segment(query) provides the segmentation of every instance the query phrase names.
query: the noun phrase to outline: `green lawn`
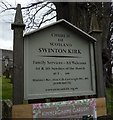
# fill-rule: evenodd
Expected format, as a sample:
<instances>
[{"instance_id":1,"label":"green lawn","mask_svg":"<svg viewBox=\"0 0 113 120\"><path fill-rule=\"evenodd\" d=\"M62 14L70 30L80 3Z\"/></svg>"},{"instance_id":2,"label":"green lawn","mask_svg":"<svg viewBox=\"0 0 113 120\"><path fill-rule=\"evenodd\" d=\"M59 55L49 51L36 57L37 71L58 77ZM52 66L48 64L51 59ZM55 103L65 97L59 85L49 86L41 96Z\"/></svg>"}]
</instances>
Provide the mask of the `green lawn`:
<instances>
[{"instance_id":1,"label":"green lawn","mask_svg":"<svg viewBox=\"0 0 113 120\"><path fill-rule=\"evenodd\" d=\"M12 85L10 81L10 79L6 79L6 77L4 75L2 78L2 99L12 99Z\"/></svg>"},{"instance_id":2,"label":"green lawn","mask_svg":"<svg viewBox=\"0 0 113 120\"><path fill-rule=\"evenodd\" d=\"M2 99L2 78L0 76L0 99Z\"/></svg>"},{"instance_id":3,"label":"green lawn","mask_svg":"<svg viewBox=\"0 0 113 120\"><path fill-rule=\"evenodd\" d=\"M112 93L113 95L112 91L113 91L111 88L107 88L106 92L107 94L106 93L107 97L107 112L110 116L111 115L113 114L113 101L112 100L113 96Z\"/></svg>"},{"instance_id":4,"label":"green lawn","mask_svg":"<svg viewBox=\"0 0 113 120\"><path fill-rule=\"evenodd\" d=\"M2 99L8 99L12 100L13 96L13 84L9 81L12 81L10 79L6 79L6 77L4 75L1 80L0 78L0 83L2 83ZM26 104L29 102L26 100L24 100L23 103Z\"/></svg>"}]
</instances>

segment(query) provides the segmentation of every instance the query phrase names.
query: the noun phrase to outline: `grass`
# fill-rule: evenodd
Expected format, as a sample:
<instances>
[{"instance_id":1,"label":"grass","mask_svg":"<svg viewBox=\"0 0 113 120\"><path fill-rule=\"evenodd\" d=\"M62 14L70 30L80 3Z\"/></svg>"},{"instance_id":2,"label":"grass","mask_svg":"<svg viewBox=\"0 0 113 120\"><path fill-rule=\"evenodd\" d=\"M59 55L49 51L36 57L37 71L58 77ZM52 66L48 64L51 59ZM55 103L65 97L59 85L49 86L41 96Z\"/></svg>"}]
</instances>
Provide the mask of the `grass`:
<instances>
[{"instance_id":1,"label":"grass","mask_svg":"<svg viewBox=\"0 0 113 120\"><path fill-rule=\"evenodd\" d=\"M2 77L0 77L0 101L2 98Z\"/></svg>"},{"instance_id":2,"label":"grass","mask_svg":"<svg viewBox=\"0 0 113 120\"><path fill-rule=\"evenodd\" d=\"M8 99L12 100L12 85L10 81L10 79L6 79L6 77L4 75L2 78L2 99Z\"/></svg>"},{"instance_id":3,"label":"grass","mask_svg":"<svg viewBox=\"0 0 113 120\"><path fill-rule=\"evenodd\" d=\"M0 79L0 83L2 83L2 99L10 99L12 101L13 98L13 84L10 82L11 80L10 79L6 79L6 77L4 76ZM28 104L28 101L26 100L23 101L23 104ZM1 84L0 85L1 85Z\"/></svg>"},{"instance_id":4,"label":"grass","mask_svg":"<svg viewBox=\"0 0 113 120\"><path fill-rule=\"evenodd\" d=\"M113 95L112 91L113 91L111 88L107 88L106 91L107 95L106 93L107 106L107 111L108 115L113 115L113 103L112 98L113 100L113 96L112 93Z\"/></svg>"}]
</instances>

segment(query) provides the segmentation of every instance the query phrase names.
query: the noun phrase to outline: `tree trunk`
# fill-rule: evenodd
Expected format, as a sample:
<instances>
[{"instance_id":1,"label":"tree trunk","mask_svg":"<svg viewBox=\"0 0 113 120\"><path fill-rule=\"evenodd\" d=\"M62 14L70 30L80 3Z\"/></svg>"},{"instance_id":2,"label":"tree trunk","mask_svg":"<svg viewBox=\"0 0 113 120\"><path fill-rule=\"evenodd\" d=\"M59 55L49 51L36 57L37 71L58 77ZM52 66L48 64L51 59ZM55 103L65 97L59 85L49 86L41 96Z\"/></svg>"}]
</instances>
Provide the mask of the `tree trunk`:
<instances>
[{"instance_id":1,"label":"tree trunk","mask_svg":"<svg viewBox=\"0 0 113 120\"><path fill-rule=\"evenodd\" d=\"M64 19L68 21L76 26L80 28L86 32L90 32L88 31L89 29L89 23L90 23L89 19L90 21L89 16L87 10L87 3L71 2L62 2L60 3L56 2L55 5L56 5L57 19L57 20L62 19Z\"/></svg>"}]
</instances>

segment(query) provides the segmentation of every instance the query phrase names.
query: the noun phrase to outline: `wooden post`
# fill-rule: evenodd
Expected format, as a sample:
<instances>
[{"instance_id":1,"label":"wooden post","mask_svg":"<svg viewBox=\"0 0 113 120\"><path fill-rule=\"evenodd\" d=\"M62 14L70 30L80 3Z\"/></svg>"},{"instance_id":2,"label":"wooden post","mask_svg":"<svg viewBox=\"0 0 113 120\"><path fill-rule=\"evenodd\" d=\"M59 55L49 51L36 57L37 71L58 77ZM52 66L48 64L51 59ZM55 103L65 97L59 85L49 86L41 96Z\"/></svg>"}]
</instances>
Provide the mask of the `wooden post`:
<instances>
[{"instance_id":1,"label":"wooden post","mask_svg":"<svg viewBox=\"0 0 113 120\"><path fill-rule=\"evenodd\" d=\"M23 35L23 31L25 28L25 24L23 24L23 21L21 9L21 5L19 4L18 3L17 8L15 18L14 24L11 25L12 30L14 30L14 43L13 47L14 55L13 53L14 65L14 78L13 82L14 80L13 85L13 104L21 104L23 103L24 91L24 46Z\"/></svg>"},{"instance_id":2,"label":"wooden post","mask_svg":"<svg viewBox=\"0 0 113 120\"><path fill-rule=\"evenodd\" d=\"M96 17L95 14L93 14L91 19L90 30L89 34L93 36L95 39L96 37L97 43L96 41L95 51L95 55L96 59L95 57L96 63L96 71L97 85L96 84L97 88L97 97L105 97L105 82L103 76L103 71L102 56L102 43L101 34L102 32L99 28L98 22Z\"/></svg>"}]
</instances>

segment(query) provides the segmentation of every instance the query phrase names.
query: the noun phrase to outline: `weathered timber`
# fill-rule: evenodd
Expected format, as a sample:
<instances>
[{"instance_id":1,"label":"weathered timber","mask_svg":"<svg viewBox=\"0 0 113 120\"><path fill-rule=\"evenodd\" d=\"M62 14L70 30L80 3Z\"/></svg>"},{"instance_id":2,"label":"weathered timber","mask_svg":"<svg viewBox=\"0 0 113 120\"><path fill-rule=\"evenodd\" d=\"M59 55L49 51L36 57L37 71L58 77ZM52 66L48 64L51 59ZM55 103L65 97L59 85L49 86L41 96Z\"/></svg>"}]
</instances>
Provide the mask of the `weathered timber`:
<instances>
[{"instance_id":1,"label":"weathered timber","mask_svg":"<svg viewBox=\"0 0 113 120\"><path fill-rule=\"evenodd\" d=\"M99 28L99 27L96 16L94 15L96 14L92 14L91 22L90 26L90 30L89 34L93 36L95 38L96 38L97 41L95 45L95 53L96 67L96 71L97 85L96 83L97 89L97 97L105 97L105 84L103 76L103 72L102 57L102 43L101 36L102 32Z\"/></svg>"},{"instance_id":2,"label":"weathered timber","mask_svg":"<svg viewBox=\"0 0 113 120\"><path fill-rule=\"evenodd\" d=\"M24 91L24 48L23 35L23 31L25 27L25 24L24 26L23 21L21 9L21 5L19 4L18 3L17 8L15 18L14 24L11 25L12 30L14 30L14 44L13 48L14 52L13 56L14 62L14 78L13 82L14 80L13 84L14 82L13 89L13 104L21 104L23 103Z\"/></svg>"},{"instance_id":3,"label":"weathered timber","mask_svg":"<svg viewBox=\"0 0 113 120\"><path fill-rule=\"evenodd\" d=\"M22 105L13 105L12 110L12 118L32 118L32 104L26 104ZM98 117L102 116L106 116L107 115L106 110L106 102L105 98L96 98L96 107L97 115Z\"/></svg>"}]
</instances>

